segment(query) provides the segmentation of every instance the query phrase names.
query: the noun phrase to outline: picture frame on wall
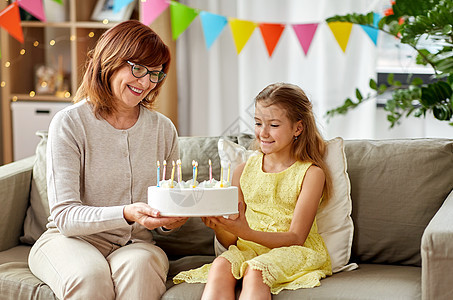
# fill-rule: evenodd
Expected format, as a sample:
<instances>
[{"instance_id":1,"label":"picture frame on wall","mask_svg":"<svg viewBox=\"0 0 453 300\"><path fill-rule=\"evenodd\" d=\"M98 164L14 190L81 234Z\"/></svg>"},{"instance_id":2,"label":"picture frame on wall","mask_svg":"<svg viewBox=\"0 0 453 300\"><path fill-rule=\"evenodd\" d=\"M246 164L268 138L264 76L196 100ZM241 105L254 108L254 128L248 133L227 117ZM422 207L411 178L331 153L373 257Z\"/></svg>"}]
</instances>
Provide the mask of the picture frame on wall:
<instances>
[{"instance_id":1,"label":"picture frame on wall","mask_svg":"<svg viewBox=\"0 0 453 300\"><path fill-rule=\"evenodd\" d=\"M126 6L125 6L118 12L114 12L113 8L114 4L114 0L98 0L91 16L92 21L102 21L106 19L112 22L119 22L124 21L130 19L131 16L136 4L135 0Z\"/></svg>"}]
</instances>

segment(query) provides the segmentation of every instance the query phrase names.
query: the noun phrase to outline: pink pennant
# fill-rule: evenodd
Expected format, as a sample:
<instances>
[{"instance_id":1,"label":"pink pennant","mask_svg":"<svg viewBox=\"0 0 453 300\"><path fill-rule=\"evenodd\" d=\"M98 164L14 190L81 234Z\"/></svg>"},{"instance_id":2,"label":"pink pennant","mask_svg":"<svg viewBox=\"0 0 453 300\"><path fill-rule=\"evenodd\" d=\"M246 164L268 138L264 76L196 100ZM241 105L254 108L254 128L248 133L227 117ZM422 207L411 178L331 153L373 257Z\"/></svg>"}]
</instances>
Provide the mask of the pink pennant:
<instances>
[{"instance_id":1,"label":"pink pennant","mask_svg":"<svg viewBox=\"0 0 453 300\"><path fill-rule=\"evenodd\" d=\"M313 23L311 24L298 24L292 25L293 28L296 34L300 44L306 56L307 54L310 46L315 33L318 25L318 23Z\"/></svg>"},{"instance_id":2,"label":"pink pennant","mask_svg":"<svg viewBox=\"0 0 453 300\"><path fill-rule=\"evenodd\" d=\"M42 0L19 0L18 2L19 6L31 14L38 19L43 22L46 22L46 17L44 12Z\"/></svg>"},{"instance_id":3,"label":"pink pennant","mask_svg":"<svg viewBox=\"0 0 453 300\"><path fill-rule=\"evenodd\" d=\"M141 2L140 0L141 6L141 22L146 25L149 25L167 9L170 3L166 0L142 0Z\"/></svg>"}]
</instances>

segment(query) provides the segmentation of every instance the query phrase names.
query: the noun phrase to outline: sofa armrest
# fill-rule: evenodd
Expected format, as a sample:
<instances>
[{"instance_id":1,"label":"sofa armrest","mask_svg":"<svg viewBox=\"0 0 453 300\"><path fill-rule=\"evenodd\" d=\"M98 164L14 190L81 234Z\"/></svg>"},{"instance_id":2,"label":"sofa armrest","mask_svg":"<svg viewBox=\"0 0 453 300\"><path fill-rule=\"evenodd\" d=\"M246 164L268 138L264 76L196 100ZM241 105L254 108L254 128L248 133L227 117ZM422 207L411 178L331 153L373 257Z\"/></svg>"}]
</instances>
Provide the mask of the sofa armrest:
<instances>
[{"instance_id":1,"label":"sofa armrest","mask_svg":"<svg viewBox=\"0 0 453 300\"><path fill-rule=\"evenodd\" d=\"M427 226L422 237L421 253L422 261L422 299L428 300L429 299L450 299L453 294L453 286L449 275L453 269L453 189L446 200Z\"/></svg>"},{"instance_id":2,"label":"sofa armrest","mask_svg":"<svg viewBox=\"0 0 453 300\"><path fill-rule=\"evenodd\" d=\"M26 211L29 204L29 197L32 175L32 171L35 159L33 156L6 165L0 166L0 251L6 250L19 244L19 238L22 232Z\"/></svg>"}]
</instances>

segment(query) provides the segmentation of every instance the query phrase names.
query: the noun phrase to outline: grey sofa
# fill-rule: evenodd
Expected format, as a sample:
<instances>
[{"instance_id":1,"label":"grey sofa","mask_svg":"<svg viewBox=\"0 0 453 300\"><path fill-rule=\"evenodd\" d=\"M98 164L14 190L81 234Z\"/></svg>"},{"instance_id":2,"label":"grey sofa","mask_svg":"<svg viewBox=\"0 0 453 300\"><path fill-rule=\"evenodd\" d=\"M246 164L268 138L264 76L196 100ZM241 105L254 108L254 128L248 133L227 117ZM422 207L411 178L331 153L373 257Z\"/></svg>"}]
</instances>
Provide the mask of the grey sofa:
<instances>
[{"instance_id":1,"label":"grey sofa","mask_svg":"<svg viewBox=\"0 0 453 300\"><path fill-rule=\"evenodd\" d=\"M453 261L453 139L406 139L401 140L357 140L345 141L345 149L351 186L352 216L354 227L351 260L360 266L356 270L339 272L321 281L321 287L291 291L283 291L272 299L453 299L453 282L451 278ZM38 147L36 156L0 167L0 299L56 299L49 287L31 274L27 264L27 256L34 239L44 230L42 216L47 214L45 203L37 203L36 197L42 201L45 196L42 178L45 174L42 159L45 148L44 138ZM171 278L179 271L195 267L214 259L213 232L197 218L191 218L179 231L167 236L155 235L156 242L165 250L171 261L167 291L162 299L200 299L204 284L185 284L173 285ZM214 177L219 175L219 156L217 150L218 137L180 137L181 158L183 162L183 174L190 174L191 160L203 161L212 160ZM252 138L247 135L225 137L247 147ZM199 179L207 179L208 173L200 170ZM34 213L35 220L29 220ZM44 205L39 212L39 204Z\"/></svg>"}]
</instances>

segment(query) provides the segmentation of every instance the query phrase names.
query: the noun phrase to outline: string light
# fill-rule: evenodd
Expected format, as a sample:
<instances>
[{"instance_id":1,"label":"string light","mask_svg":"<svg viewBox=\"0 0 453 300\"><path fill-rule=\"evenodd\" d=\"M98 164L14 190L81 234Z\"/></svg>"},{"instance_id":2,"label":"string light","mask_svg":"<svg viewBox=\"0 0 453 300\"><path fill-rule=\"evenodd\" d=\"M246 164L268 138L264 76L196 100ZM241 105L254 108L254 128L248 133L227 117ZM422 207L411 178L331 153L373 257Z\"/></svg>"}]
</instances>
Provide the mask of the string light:
<instances>
[{"instance_id":1,"label":"string light","mask_svg":"<svg viewBox=\"0 0 453 300\"><path fill-rule=\"evenodd\" d=\"M107 19L105 19L101 22L106 25L107 24L109 23L109 20Z\"/></svg>"},{"instance_id":2,"label":"string light","mask_svg":"<svg viewBox=\"0 0 453 300\"><path fill-rule=\"evenodd\" d=\"M5 61L4 67L8 68L12 66L12 64L21 59L20 56L26 55L27 51L24 47L19 52L20 55L14 58L13 57L13 61ZM91 31L85 38L81 38L74 35L70 35L69 38L70 41L77 41L82 42L88 39L95 37L95 32ZM52 46L56 45L56 43L61 41L68 40L68 36L61 36L54 39L49 40L49 45ZM36 40L32 44L34 47L47 48L37 40ZM63 91L65 92L61 95L65 98L69 98L73 95L68 91ZM34 97L38 94L33 90L29 92L29 97ZM6 81L0 81L0 88L4 88L7 84ZM18 96L12 96L11 101L15 102L18 101ZM104 24L108 24L110 20L105 19L101 22ZM43 82L41 87L45 87L49 84L47 82Z\"/></svg>"}]
</instances>

